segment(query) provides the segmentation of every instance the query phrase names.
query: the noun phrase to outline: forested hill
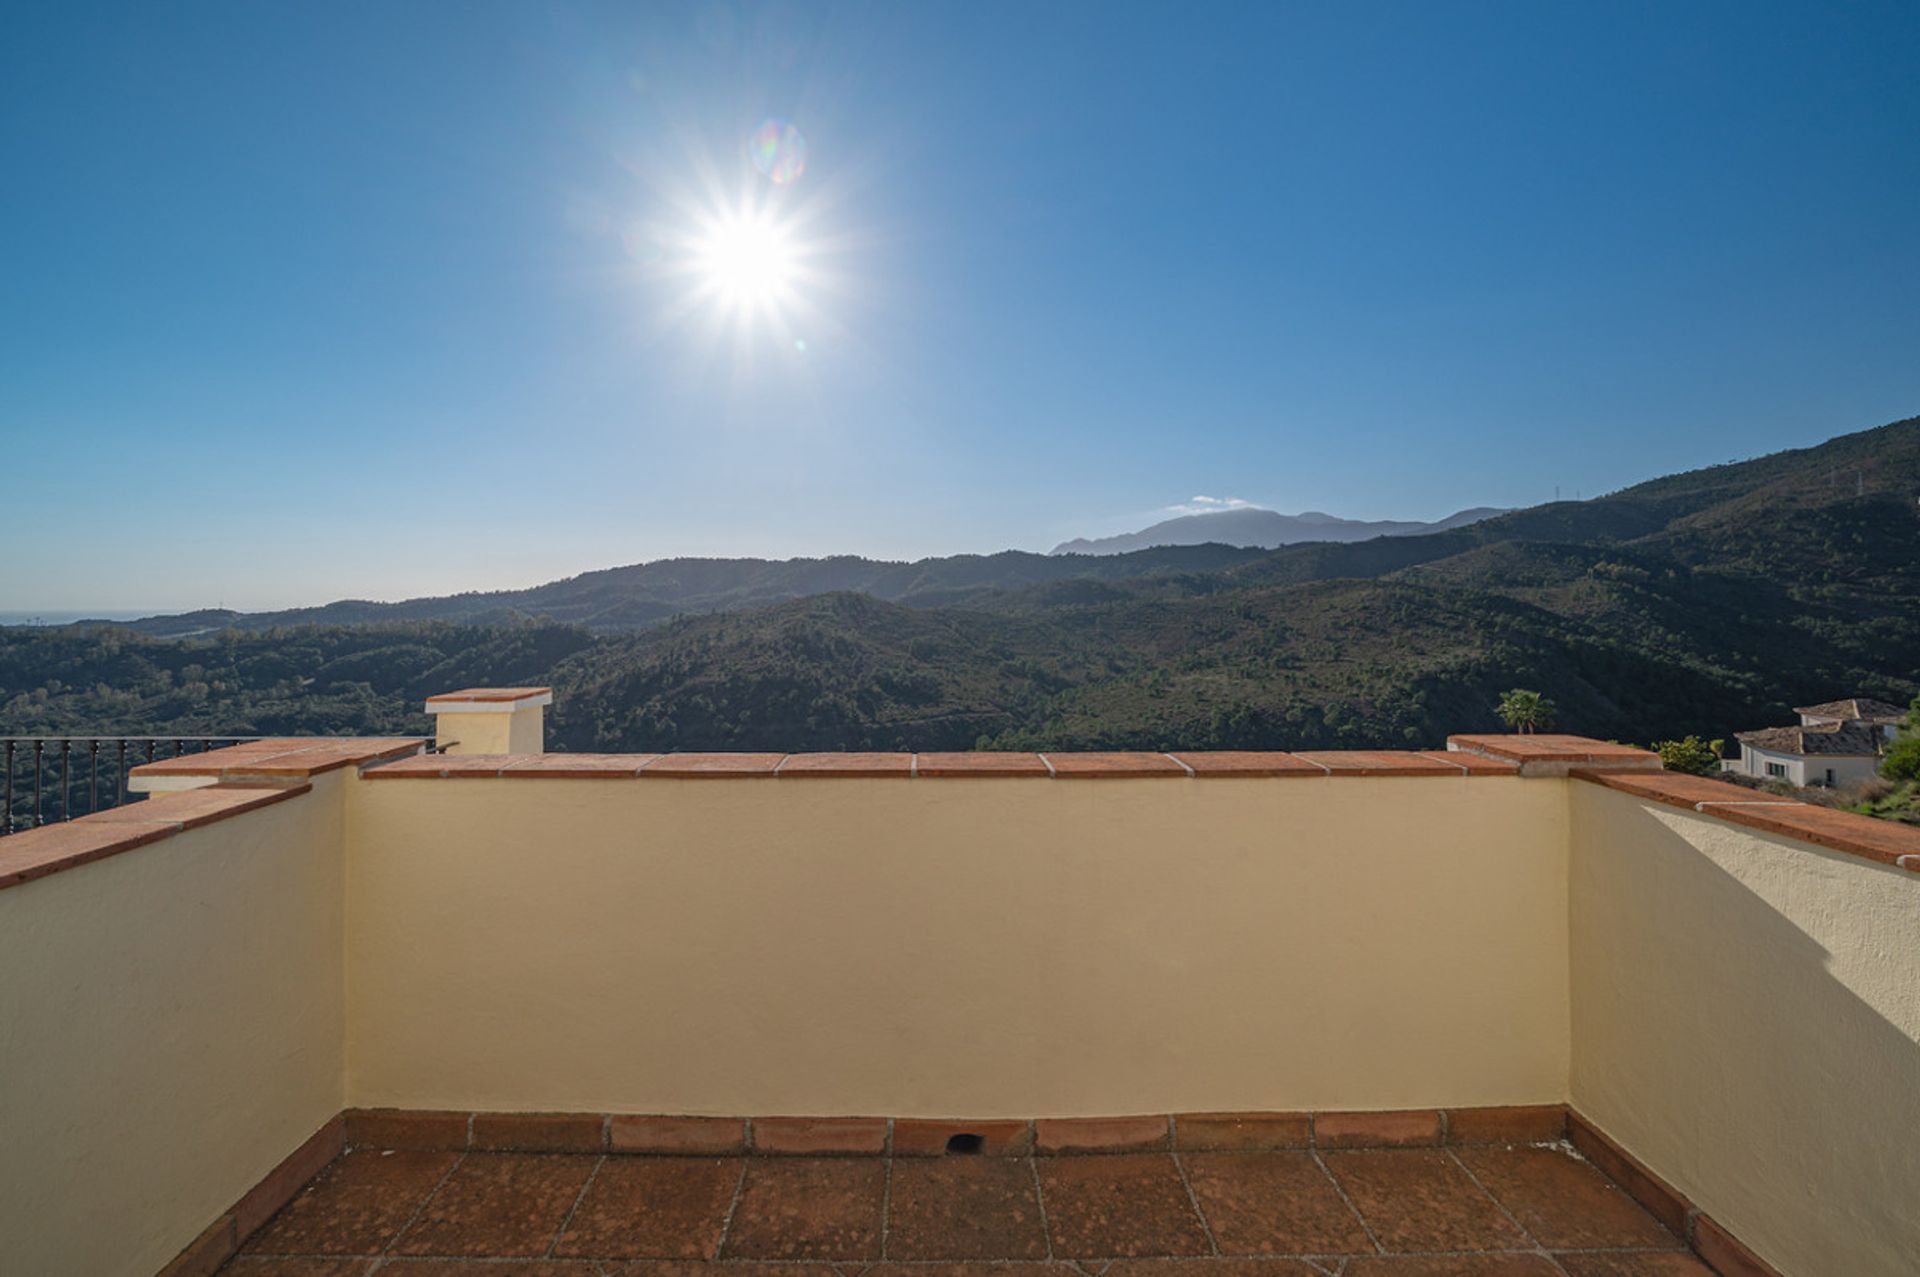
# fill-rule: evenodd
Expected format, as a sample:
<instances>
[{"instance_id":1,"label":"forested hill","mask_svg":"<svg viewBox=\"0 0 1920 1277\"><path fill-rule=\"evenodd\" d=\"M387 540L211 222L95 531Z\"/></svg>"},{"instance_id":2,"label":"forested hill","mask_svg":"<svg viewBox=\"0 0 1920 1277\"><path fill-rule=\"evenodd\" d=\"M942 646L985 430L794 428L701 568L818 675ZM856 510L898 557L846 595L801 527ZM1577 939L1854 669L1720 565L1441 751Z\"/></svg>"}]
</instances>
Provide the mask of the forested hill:
<instances>
[{"instance_id":1,"label":"forested hill","mask_svg":"<svg viewBox=\"0 0 1920 1277\"><path fill-rule=\"evenodd\" d=\"M1013 551L899 562L848 556L789 560L680 558L601 570L519 591L478 592L387 603L347 600L318 607L263 613L208 610L128 622L127 628L165 638L195 635L231 628L259 631L298 625L353 625L412 619L487 624L538 618L576 624L600 632L641 629L675 616L749 608L818 594L854 592L926 606L958 605L989 591L1069 578L1119 580L1135 577L1212 571L1259 557L1264 551L1215 545L1158 548L1119 556L1052 556Z\"/></svg>"},{"instance_id":2,"label":"forested hill","mask_svg":"<svg viewBox=\"0 0 1920 1277\"><path fill-rule=\"evenodd\" d=\"M1213 545L1108 557L1002 555L879 565L865 560L685 561L594 573L530 591L552 606L470 604L485 625L424 618L367 625L290 624L333 608L171 641L119 625L0 630L0 733L178 731L235 733L425 731L419 701L432 692L474 683L553 683L552 744L568 749L1090 747L1287 747L1437 744L1450 732L1490 727L1497 693L1522 684L1556 699L1565 729L1638 741L1788 721L1790 705L1861 693L1903 703L1920 690L1920 418L1802 450L1669 477L1596 499L1535 507L1432 536L1243 552Z\"/></svg>"}]
</instances>

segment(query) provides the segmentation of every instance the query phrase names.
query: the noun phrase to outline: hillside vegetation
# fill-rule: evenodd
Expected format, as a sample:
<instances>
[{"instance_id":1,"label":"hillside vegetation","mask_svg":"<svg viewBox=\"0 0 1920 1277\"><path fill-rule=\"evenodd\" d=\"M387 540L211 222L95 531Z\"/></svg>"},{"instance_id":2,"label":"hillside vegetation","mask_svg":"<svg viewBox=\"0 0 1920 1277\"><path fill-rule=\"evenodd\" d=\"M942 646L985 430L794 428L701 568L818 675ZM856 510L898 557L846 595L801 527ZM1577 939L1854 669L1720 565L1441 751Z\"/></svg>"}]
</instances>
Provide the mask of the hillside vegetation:
<instances>
[{"instance_id":1,"label":"hillside vegetation","mask_svg":"<svg viewBox=\"0 0 1920 1277\"><path fill-rule=\"evenodd\" d=\"M1664 478L1597 499L1535 507L1432 535L1248 551L1219 546L1165 548L1107 557L997 554L898 564L862 560L681 560L592 573L532 590L395 604L344 604L268 617L205 613L127 625L0 630L0 733L425 732L424 696L464 684L552 683L551 745L573 750L1408 746L1437 744L1450 732L1497 728L1491 708L1502 690L1520 684L1550 695L1566 730L1641 741L1790 721L1790 705L1861 693L1904 703L1920 688L1920 418L1806 449Z\"/></svg>"}]
</instances>

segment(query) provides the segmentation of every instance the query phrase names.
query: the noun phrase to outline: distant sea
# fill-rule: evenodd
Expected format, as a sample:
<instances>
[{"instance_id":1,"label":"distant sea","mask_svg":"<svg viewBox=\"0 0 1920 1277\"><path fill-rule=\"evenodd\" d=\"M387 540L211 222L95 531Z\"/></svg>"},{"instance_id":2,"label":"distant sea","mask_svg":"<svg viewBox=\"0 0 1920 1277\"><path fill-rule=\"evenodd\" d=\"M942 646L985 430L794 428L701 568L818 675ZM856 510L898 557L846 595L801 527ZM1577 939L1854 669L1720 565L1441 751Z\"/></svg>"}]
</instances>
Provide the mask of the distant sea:
<instances>
[{"instance_id":1,"label":"distant sea","mask_svg":"<svg viewBox=\"0 0 1920 1277\"><path fill-rule=\"evenodd\" d=\"M98 609L83 611L0 611L0 625L35 625L54 626L70 624L80 620L109 620L120 621L137 619L154 614L151 610Z\"/></svg>"}]
</instances>

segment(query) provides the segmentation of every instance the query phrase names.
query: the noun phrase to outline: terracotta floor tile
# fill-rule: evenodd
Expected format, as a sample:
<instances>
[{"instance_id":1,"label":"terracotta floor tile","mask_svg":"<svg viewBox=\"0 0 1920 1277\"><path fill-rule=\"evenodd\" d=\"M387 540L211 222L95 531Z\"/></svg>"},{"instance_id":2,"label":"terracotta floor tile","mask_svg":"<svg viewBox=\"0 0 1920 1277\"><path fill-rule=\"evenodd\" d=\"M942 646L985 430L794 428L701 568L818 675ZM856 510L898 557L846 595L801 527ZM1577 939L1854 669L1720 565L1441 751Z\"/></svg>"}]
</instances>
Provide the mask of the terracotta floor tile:
<instances>
[{"instance_id":1,"label":"terracotta floor tile","mask_svg":"<svg viewBox=\"0 0 1920 1277\"><path fill-rule=\"evenodd\" d=\"M1528 1248L1532 1244L1445 1150L1394 1149L1325 1153L1325 1163L1383 1248L1390 1252L1460 1251Z\"/></svg>"},{"instance_id":2,"label":"terracotta floor tile","mask_svg":"<svg viewBox=\"0 0 1920 1277\"><path fill-rule=\"evenodd\" d=\"M827 1264L735 1262L715 1263L696 1261L669 1261L641 1260L625 1266L606 1264L603 1271L611 1277L686 1277L841 1277L839 1271ZM848 1266L849 1274L860 1272L863 1266L855 1264Z\"/></svg>"},{"instance_id":3,"label":"terracotta floor tile","mask_svg":"<svg viewBox=\"0 0 1920 1277\"><path fill-rule=\"evenodd\" d=\"M1197 1259L1164 1259L1118 1260L1106 1269L1101 1277L1323 1277L1323 1272L1302 1261L1290 1259L1201 1258Z\"/></svg>"},{"instance_id":4,"label":"terracotta floor tile","mask_svg":"<svg viewBox=\"0 0 1920 1277\"><path fill-rule=\"evenodd\" d=\"M395 1244L395 1255L515 1258L545 1255L600 1158L583 1155L497 1153L469 1153Z\"/></svg>"},{"instance_id":5,"label":"terracotta floor tile","mask_svg":"<svg viewBox=\"0 0 1920 1277\"><path fill-rule=\"evenodd\" d=\"M1554 1263L1542 1255L1532 1253L1514 1254L1499 1254L1446 1256L1397 1256L1362 1258L1354 1261L1344 1270L1344 1277L1560 1277Z\"/></svg>"},{"instance_id":6,"label":"terracotta floor tile","mask_svg":"<svg viewBox=\"0 0 1920 1277\"><path fill-rule=\"evenodd\" d=\"M332 1163L247 1242L242 1251L250 1254L373 1255L384 1250L456 1162L458 1154L441 1151L387 1151L357 1148Z\"/></svg>"},{"instance_id":7,"label":"terracotta floor tile","mask_svg":"<svg viewBox=\"0 0 1920 1277\"><path fill-rule=\"evenodd\" d=\"M1048 1256L1048 1241L1036 1193L1032 1164L1025 1158L952 1157L936 1159L898 1159L893 1163L887 1222L886 1255L893 1260L1037 1260Z\"/></svg>"},{"instance_id":8,"label":"terracotta floor tile","mask_svg":"<svg viewBox=\"0 0 1920 1277\"><path fill-rule=\"evenodd\" d=\"M521 1261L420 1259L390 1261L376 1271L381 1274L393 1274L397 1277L599 1277L601 1266L591 1261L525 1260Z\"/></svg>"},{"instance_id":9,"label":"terracotta floor tile","mask_svg":"<svg viewBox=\"0 0 1920 1277\"><path fill-rule=\"evenodd\" d=\"M1375 1249L1358 1219L1310 1154L1304 1152L1277 1152L1184 1154L1182 1160L1193 1190L1221 1251L1228 1254L1338 1254L1371 1253Z\"/></svg>"},{"instance_id":10,"label":"terracotta floor tile","mask_svg":"<svg viewBox=\"0 0 1920 1277\"><path fill-rule=\"evenodd\" d=\"M722 1251L723 1258L848 1260L879 1259L886 1167L879 1158L794 1158L750 1159L745 1180Z\"/></svg>"},{"instance_id":11,"label":"terracotta floor tile","mask_svg":"<svg viewBox=\"0 0 1920 1277\"><path fill-rule=\"evenodd\" d=\"M1203 1255L1211 1252L1205 1230L1193 1207L1172 1157L1164 1154L1127 1154L1035 1159L1055 1257L1125 1257Z\"/></svg>"},{"instance_id":12,"label":"terracotta floor tile","mask_svg":"<svg viewBox=\"0 0 1920 1277\"><path fill-rule=\"evenodd\" d=\"M219 1270L221 1277L364 1277L378 1260L372 1257L326 1259L274 1256L239 1256Z\"/></svg>"},{"instance_id":13,"label":"terracotta floor tile","mask_svg":"<svg viewBox=\"0 0 1920 1277\"><path fill-rule=\"evenodd\" d=\"M1627 1247L1680 1248L1678 1240L1589 1163L1554 1148L1518 1147L1506 1148L1491 1147L1458 1150L1462 1162L1538 1241L1550 1249L1575 1249Z\"/></svg>"},{"instance_id":14,"label":"terracotta floor tile","mask_svg":"<svg viewBox=\"0 0 1920 1277\"><path fill-rule=\"evenodd\" d=\"M650 1158L610 1157L594 1176L553 1252L557 1255L620 1258L714 1259L743 1170L742 1159Z\"/></svg>"},{"instance_id":15,"label":"terracotta floor tile","mask_svg":"<svg viewBox=\"0 0 1920 1277\"><path fill-rule=\"evenodd\" d=\"M1554 1256L1570 1277L1714 1277L1714 1270L1686 1251L1653 1251L1574 1254L1564 1253Z\"/></svg>"},{"instance_id":16,"label":"terracotta floor tile","mask_svg":"<svg viewBox=\"0 0 1920 1277\"><path fill-rule=\"evenodd\" d=\"M1028 1261L999 1262L983 1260L947 1263L900 1263L884 1262L864 1270L858 1277L1085 1277L1080 1270L1064 1262ZM732 1277L732 1269L728 1270L713 1277ZM783 1268L780 1273L770 1276L778 1277L791 1271Z\"/></svg>"}]
</instances>

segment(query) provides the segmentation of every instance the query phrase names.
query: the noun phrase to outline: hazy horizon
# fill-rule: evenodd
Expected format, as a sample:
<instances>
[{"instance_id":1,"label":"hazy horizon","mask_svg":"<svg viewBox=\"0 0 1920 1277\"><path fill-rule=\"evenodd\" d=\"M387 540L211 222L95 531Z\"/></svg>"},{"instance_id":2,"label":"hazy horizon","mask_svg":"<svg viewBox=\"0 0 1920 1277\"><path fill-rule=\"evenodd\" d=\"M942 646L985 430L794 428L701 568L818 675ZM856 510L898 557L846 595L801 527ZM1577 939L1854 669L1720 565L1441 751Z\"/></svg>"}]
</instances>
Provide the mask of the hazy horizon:
<instances>
[{"instance_id":1,"label":"hazy horizon","mask_svg":"<svg viewBox=\"0 0 1920 1277\"><path fill-rule=\"evenodd\" d=\"M0 601L68 614L104 602L253 610L530 585L598 567L685 556L926 558L1137 531L1196 494L1359 519L1437 519L1465 506L1522 506L1818 441L1907 416L1920 401L1920 165L1920 10L1909 4L1413 6L1103 7L1097 22L1072 7L423 3L400 6L38 7L19 14L0 53L1 196L0 417L9 523L41 533L0 568Z\"/></svg>"}]
</instances>

